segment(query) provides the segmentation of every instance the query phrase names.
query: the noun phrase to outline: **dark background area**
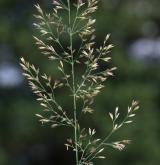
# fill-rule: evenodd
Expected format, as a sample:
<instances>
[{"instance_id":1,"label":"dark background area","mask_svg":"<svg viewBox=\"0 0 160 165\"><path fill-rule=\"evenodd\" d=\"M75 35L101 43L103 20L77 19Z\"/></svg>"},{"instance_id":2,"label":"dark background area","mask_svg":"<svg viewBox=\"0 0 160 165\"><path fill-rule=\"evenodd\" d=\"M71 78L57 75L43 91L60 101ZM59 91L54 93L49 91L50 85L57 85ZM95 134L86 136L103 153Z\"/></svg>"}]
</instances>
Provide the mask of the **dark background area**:
<instances>
[{"instance_id":1,"label":"dark background area","mask_svg":"<svg viewBox=\"0 0 160 165\"><path fill-rule=\"evenodd\" d=\"M160 0L100 0L99 4L99 8L95 16L97 20L96 24L97 44L101 43L106 33L111 33L111 42L116 46L111 53L112 59L112 65L118 67L115 77L111 78L105 83L106 87L97 97L95 104L96 114L92 116L87 116L83 122L88 126L95 126L100 136L104 136L108 130L108 125L110 125L110 121L107 115L109 111L114 111L114 108L118 105L122 114L125 114L127 107L133 99L139 100L141 108L137 115L133 124L124 128L114 135L113 139L131 139L132 143L122 152L116 151L109 149L106 151L107 159L96 163L100 165L159 165L160 161L160 71ZM34 114L42 112L42 109L35 100L35 98L28 86L26 81L22 75L22 71L19 65L19 58L22 56L33 63L44 71L51 71L56 72L56 67L38 52L33 40L32 35L36 33L33 27L35 9L33 4L40 3L46 11L51 5L51 0L13 0L1 0L0 3L0 165L62 165L73 164L73 152L67 152L64 146L65 140L71 135L70 131L62 128L58 129L52 129L47 126L41 126ZM62 92L58 95L65 100Z\"/></svg>"}]
</instances>

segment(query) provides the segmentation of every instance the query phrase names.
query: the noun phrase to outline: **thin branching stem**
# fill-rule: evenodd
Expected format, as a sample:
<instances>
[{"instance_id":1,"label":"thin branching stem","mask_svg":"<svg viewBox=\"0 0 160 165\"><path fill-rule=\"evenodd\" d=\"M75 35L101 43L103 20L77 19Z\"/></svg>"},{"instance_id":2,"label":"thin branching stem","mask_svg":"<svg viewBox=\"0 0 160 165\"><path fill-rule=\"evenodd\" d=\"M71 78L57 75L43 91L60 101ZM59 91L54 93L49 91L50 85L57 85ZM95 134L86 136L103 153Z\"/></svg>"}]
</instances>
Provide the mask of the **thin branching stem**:
<instances>
[{"instance_id":1,"label":"thin branching stem","mask_svg":"<svg viewBox=\"0 0 160 165\"><path fill-rule=\"evenodd\" d=\"M113 128L111 131L101 143L95 148L95 152L88 155L85 159L85 161L90 161L96 157L98 153L98 149L100 149L103 144L110 138L115 131Z\"/></svg>"},{"instance_id":2,"label":"thin branching stem","mask_svg":"<svg viewBox=\"0 0 160 165\"><path fill-rule=\"evenodd\" d=\"M69 30L70 46L70 51L72 60L71 64L72 68L72 81L73 97L73 101L74 117L74 133L75 145L76 161L76 165L80 164L79 163L78 154L78 149L77 142L78 144L77 129L78 129L77 122L77 109L76 96L75 81L74 65L75 64L74 60L73 49L73 40L72 36L73 38L72 34L73 36L72 32L71 17L71 7L70 0L66 0L68 1L68 10L69 16L68 14L69 20Z\"/></svg>"}]
</instances>

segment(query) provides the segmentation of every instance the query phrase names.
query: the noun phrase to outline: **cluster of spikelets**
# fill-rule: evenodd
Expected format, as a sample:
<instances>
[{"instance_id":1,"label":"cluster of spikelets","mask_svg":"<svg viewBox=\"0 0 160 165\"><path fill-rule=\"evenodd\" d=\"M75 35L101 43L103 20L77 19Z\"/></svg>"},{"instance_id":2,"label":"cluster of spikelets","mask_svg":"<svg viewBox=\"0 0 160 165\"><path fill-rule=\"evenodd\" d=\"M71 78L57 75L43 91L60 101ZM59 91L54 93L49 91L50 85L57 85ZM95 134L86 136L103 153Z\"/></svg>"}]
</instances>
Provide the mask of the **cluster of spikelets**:
<instances>
[{"instance_id":1,"label":"cluster of spikelets","mask_svg":"<svg viewBox=\"0 0 160 165\"><path fill-rule=\"evenodd\" d=\"M48 57L49 60L58 61L59 64L58 69L63 75L60 80L54 80L46 74L41 74L39 69L24 60L24 58L21 58L21 65L24 71L24 74L28 80L32 90L37 95L37 99L45 111L44 115L36 114L42 124L46 123L51 124L51 127L66 126L74 129L74 137L67 140L66 146L68 150L70 147L76 154L76 165L93 165L94 159L104 159L105 157L103 154L104 148L108 146L112 147L121 151L130 141L129 140L125 140L113 142L108 142L109 139L114 132L121 128L124 124L128 124L132 122L132 118L135 116L135 112L139 107L137 102L133 101L131 106L127 108L129 109L124 119L120 123L119 116L119 111L117 106L114 113L108 113L112 121L113 125L111 132L103 139L94 138L96 133L95 129L81 129L79 121L77 119L77 112L81 111L85 113L93 113L92 105L94 101L94 97L99 93L104 86L103 83L109 76L113 76L113 72L116 68L115 67L111 68L102 69L100 65L102 62L104 66L110 61L109 53L113 45L108 43L109 35L106 36L103 43L99 48L95 48L95 34L94 24L96 20L91 16L97 9L98 0L86 0L88 1L77 0L77 3L72 5L69 0L67 2L60 0L53 0L53 11L48 14L41 9L39 5L35 6L39 14L34 15L38 21L34 25L41 35L37 37L34 37L36 43L42 54ZM67 112L56 98L55 89L64 87L69 88L71 95L73 98L73 116L69 118ZM82 65L84 72L80 77L76 72L76 67ZM75 49L73 39L77 38L81 41L79 48ZM63 42L64 36L68 36L67 46ZM83 103L81 108L76 108L79 100ZM66 23L66 13L68 18ZM70 71L65 68L70 68Z\"/></svg>"}]
</instances>

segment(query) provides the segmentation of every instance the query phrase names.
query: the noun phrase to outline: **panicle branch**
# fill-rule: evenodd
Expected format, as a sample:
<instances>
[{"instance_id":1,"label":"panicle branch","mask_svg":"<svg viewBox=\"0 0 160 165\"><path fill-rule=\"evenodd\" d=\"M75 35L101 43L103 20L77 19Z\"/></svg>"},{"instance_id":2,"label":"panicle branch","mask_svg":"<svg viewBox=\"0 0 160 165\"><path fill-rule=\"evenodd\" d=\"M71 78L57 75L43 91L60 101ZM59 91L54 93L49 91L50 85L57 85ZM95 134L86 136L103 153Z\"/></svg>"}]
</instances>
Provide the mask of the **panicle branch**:
<instances>
[{"instance_id":1,"label":"panicle branch","mask_svg":"<svg viewBox=\"0 0 160 165\"><path fill-rule=\"evenodd\" d=\"M34 65L30 65L30 63L26 62L22 56L20 65L21 65L24 71L23 75L28 79L29 83L29 85L34 93L37 95L37 100L44 109L45 112L49 112L48 113L47 117L37 114L36 116L40 118L40 120L39 120L42 124L47 123L51 123L51 127L61 126L65 125L66 126L72 126L73 128L73 119L69 119L66 113L63 108L59 105L55 98L55 94L54 90L57 88L61 88L64 85L63 82L58 81L56 80L53 82L52 83L51 77L46 75L47 74L41 75L40 76L39 69L36 69ZM42 81L43 79L43 83L42 85ZM48 116L49 114L49 118Z\"/></svg>"}]
</instances>

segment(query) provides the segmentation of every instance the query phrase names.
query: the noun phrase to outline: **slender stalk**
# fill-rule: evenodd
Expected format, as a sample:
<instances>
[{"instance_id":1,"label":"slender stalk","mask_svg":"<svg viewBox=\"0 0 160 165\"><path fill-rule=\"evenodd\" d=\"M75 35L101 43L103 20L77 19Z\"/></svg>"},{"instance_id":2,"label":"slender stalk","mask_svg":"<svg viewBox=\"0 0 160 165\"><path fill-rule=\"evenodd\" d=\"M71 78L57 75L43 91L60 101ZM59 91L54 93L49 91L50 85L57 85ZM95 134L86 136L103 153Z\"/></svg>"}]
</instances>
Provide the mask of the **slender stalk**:
<instances>
[{"instance_id":1,"label":"slender stalk","mask_svg":"<svg viewBox=\"0 0 160 165\"><path fill-rule=\"evenodd\" d=\"M78 159L78 149L77 145L78 141L77 132L77 112L76 97L76 93L75 84L75 80L74 65L74 60L72 56L72 81L73 85L72 83L73 87L73 101L74 115L74 125L75 123L74 131L75 145L76 152L75 150L76 154L76 165L78 165L79 164ZM72 42L72 37L70 34L71 44ZM71 46L72 48L72 43ZM73 56L73 53L72 54Z\"/></svg>"},{"instance_id":2,"label":"slender stalk","mask_svg":"<svg viewBox=\"0 0 160 165\"><path fill-rule=\"evenodd\" d=\"M70 0L67 0L68 4L68 7L69 11L68 9L69 13L68 11L69 15L69 25L70 29L69 31L70 43L70 47L72 62L71 64L72 68L72 80L73 96L73 101L74 117L74 134L75 144L76 160L76 165L80 164L79 163L78 156L78 149L77 145L78 141L77 132L77 109L76 100L76 96L75 81L75 77L74 68L74 64L73 49L73 39L72 37L73 33L72 35L71 19L71 11Z\"/></svg>"}]
</instances>

